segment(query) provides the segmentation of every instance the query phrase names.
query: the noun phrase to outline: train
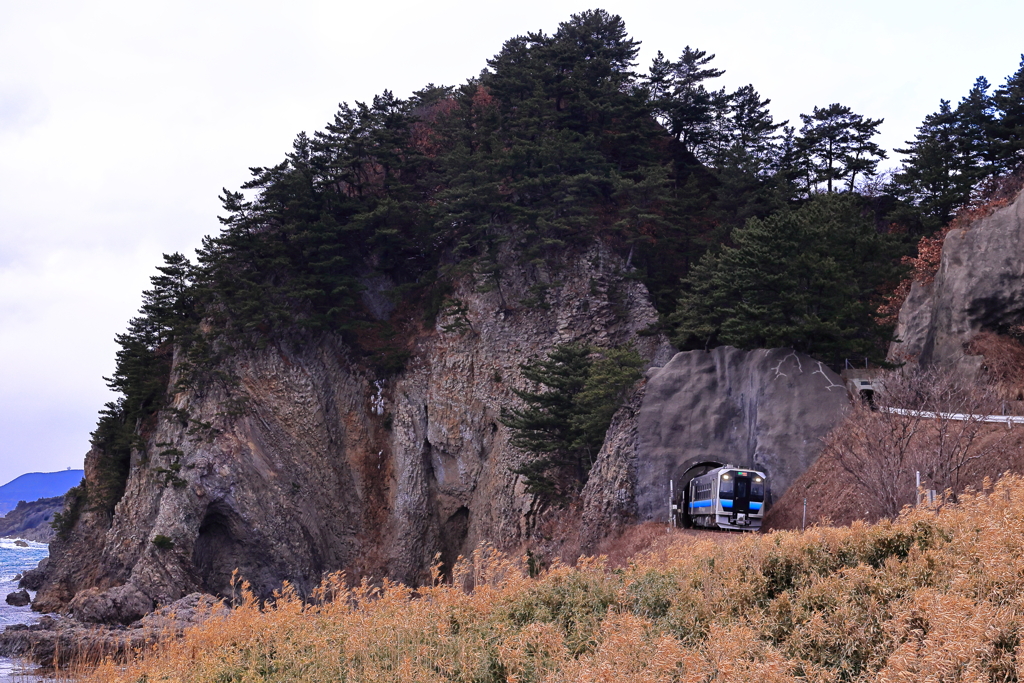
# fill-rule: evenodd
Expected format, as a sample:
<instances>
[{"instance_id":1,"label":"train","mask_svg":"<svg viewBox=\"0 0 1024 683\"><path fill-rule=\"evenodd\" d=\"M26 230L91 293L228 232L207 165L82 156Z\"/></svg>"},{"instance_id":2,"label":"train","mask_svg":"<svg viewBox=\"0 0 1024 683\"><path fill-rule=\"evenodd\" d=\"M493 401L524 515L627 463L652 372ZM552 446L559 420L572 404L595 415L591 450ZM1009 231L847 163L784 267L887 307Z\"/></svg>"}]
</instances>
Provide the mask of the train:
<instances>
[{"instance_id":1,"label":"train","mask_svg":"<svg viewBox=\"0 0 1024 683\"><path fill-rule=\"evenodd\" d=\"M760 529L765 510L767 479L765 473L750 469L727 465L711 470L691 480L687 491L685 511L690 525L703 528L754 531Z\"/></svg>"}]
</instances>

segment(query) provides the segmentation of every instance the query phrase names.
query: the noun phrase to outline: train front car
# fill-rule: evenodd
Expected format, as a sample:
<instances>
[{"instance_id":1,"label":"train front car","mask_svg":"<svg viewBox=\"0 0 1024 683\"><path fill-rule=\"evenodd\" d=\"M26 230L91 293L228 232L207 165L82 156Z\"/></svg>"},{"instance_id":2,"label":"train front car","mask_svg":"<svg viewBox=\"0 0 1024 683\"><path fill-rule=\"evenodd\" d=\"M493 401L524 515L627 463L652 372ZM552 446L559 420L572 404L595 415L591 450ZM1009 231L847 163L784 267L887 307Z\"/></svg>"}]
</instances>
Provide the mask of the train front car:
<instances>
[{"instance_id":1,"label":"train front car","mask_svg":"<svg viewBox=\"0 0 1024 683\"><path fill-rule=\"evenodd\" d=\"M692 525L700 527L750 531L760 529L763 517L767 478L763 472L727 466L712 470L690 482L688 511Z\"/></svg>"}]
</instances>

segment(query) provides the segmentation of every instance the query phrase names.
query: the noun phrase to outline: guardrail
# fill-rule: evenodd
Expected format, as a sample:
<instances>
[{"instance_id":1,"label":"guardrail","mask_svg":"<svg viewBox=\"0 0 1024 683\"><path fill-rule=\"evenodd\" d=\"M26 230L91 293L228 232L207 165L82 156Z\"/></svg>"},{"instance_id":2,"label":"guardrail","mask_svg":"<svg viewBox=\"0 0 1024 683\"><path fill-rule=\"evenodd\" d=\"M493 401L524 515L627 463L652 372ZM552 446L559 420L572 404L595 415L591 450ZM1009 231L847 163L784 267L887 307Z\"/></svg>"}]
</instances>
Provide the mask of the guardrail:
<instances>
[{"instance_id":1,"label":"guardrail","mask_svg":"<svg viewBox=\"0 0 1024 683\"><path fill-rule=\"evenodd\" d=\"M1024 424L1024 416L986 415L979 415L955 413L938 413L930 411L920 411L882 406L878 406L878 410L891 413L915 417L933 418L938 418L963 421L974 420L989 423L1000 423L1009 425L1018 424Z\"/></svg>"}]
</instances>

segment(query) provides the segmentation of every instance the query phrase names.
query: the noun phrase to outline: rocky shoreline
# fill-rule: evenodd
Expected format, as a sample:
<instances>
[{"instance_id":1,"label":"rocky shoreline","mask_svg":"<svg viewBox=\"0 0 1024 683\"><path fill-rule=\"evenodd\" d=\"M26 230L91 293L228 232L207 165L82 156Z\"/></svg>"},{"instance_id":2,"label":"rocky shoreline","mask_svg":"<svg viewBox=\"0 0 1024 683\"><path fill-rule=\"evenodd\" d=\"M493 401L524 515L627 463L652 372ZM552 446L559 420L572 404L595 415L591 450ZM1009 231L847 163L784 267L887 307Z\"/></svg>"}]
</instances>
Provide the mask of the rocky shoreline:
<instances>
[{"instance_id":1,"label":"rocky shoreline","mask_svg":"<svg viewBox=\"0 0 1024 683\"><path fill-rule=\"evenodd\" d=\"M130 625L116 625L87 623L68 616L44 615L33 625L18 624L9 626L0 635L0 656L25 659L46 668L66 666L70 664L97 663L108 657L119 658L130 652L138 652L170 638L179 637L187 627L198 624L212 617L223 616L229 611L222 601L207 594L193 593L155 611Z\"/></svg>"}]
</instances>

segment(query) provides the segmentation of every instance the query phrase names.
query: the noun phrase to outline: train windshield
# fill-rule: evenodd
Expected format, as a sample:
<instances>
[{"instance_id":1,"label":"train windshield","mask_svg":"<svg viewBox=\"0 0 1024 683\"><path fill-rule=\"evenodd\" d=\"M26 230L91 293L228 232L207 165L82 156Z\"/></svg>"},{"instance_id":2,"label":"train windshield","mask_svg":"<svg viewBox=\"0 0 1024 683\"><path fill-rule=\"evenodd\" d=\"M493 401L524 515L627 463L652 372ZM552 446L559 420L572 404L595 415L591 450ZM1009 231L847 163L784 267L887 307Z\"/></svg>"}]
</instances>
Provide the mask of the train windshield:
<instances>
[{"instance_id":1,"label":"train windshield","mask_svg":"<svg viewBox=\"0 0 1024 683\"><path fill-rule=\"evenodd\" d=\"M728 500L764 502L765 485L764 479L756 473L736 472L729 472L722 475L719 482L719 497Z\"/></svg>"}]
</instances>

